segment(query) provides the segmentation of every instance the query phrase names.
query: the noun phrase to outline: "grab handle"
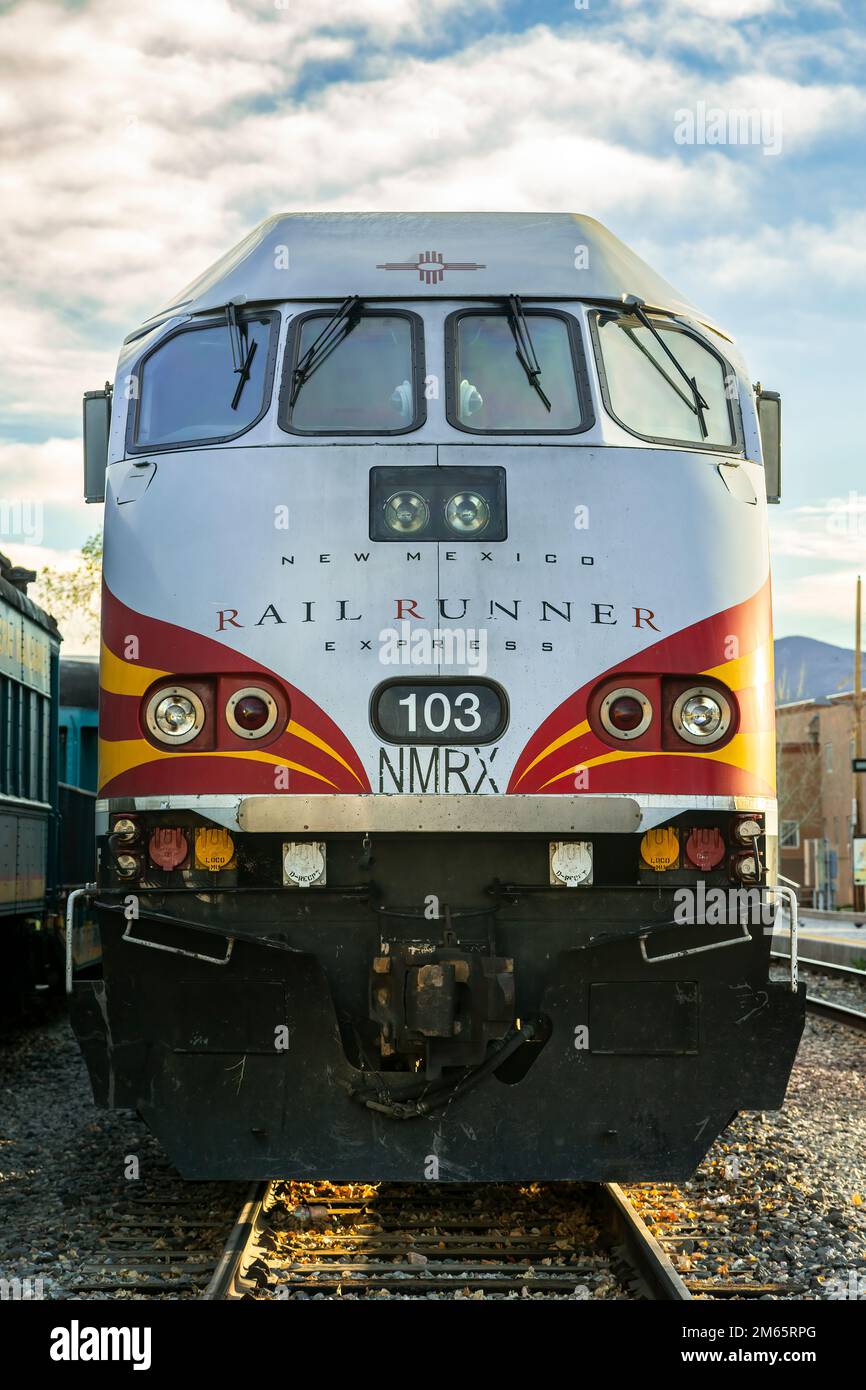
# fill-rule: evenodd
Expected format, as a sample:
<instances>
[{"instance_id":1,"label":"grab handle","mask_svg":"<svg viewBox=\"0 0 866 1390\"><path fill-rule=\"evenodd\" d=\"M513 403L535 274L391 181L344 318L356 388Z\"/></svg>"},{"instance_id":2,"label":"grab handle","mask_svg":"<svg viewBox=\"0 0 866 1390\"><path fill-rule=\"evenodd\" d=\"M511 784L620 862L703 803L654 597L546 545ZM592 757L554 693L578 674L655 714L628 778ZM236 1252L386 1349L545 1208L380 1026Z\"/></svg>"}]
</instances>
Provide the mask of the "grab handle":
<instances>
[{"instance_id":1,"label":"grab handle","mask_svg":"<svg viewBox=\"0 0 866 1390\"><path fill-rule=\"evenodd\" d=\"M224 958L218 958L210 955L147 940L131 934L131 923L129 923L123 933L122 940L130 944L135 944L156 950L170 953L211 964L218 967L223 967L229 964L235 942L235 937L226 937L226 952Z\"/></svg>"},{"instance_id":2,"label":"grab handle","mask_svg":"<svg viewBox=\"0 0 866 1390\"><path fill-rule=\"evenodd\" d=\"M645 963L652 964L674 960L702 953L746 943L751 940L751 935L747 924L741 924L741 935L734 938L719 942L684 949L658 956L649 956L646 949L646 942L648 937L652 932L643 933L639 938L640 950Z\"/></svg>"}]
</instances>

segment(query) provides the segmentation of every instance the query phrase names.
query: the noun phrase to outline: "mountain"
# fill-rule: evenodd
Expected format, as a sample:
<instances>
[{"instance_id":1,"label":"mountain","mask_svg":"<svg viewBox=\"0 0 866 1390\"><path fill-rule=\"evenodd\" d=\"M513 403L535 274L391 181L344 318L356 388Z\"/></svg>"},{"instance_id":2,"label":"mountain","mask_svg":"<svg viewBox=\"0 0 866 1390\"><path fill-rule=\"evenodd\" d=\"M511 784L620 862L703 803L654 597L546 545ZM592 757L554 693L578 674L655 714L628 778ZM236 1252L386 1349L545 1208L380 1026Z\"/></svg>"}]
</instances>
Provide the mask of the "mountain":
<instances>
[{"instance_id":1,"label":"mountain","mask_svg":"<svg viewBox=\"0 0 866 1390\"><path fill-rule=\"evenodd\" d=\"M779 704L814 698L821 699L842 691L852 691L854 651L806 637L790 636L776 640L774 645L776 700ZM866 663L864 663L864 680L866 680Z\"/></svg>"}]
</instances>

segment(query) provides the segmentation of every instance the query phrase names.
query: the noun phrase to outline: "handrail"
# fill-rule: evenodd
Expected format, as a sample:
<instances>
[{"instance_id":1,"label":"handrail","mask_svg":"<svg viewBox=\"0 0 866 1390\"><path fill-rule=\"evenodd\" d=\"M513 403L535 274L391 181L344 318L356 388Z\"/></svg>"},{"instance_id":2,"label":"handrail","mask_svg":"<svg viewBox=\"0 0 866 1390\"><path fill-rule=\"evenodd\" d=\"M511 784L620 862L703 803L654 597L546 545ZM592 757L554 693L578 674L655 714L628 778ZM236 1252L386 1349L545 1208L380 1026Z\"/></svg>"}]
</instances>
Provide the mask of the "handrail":
<instances>
[{"instance_id":1,"label":"handrail","mask_svg":"<svg viewBox=\"0 0 866 1390\"><path fill-rule=\"evenodd\" d=\"M65 957L65 991L67 995L72 994L73 982L73 945L75 905L79 897L92 895L97 889L97 883L90 883L72 890L67 897L66 908Z\"/></svg>"},{"instance_id":2,"label":"handrail","mask_svg":"<svg viewBox=\"0 0 866 1390\"><path fill-rule=\"evenodd\" d=\"M779 884L775 885L775 893L788 903L789 916L790 954L790 991L796 993L798 989L798 963L797 959L798 939L798 900L794 887L788 885L789 881L785 879L785 885Z\"/></svg>"}]
</instances>

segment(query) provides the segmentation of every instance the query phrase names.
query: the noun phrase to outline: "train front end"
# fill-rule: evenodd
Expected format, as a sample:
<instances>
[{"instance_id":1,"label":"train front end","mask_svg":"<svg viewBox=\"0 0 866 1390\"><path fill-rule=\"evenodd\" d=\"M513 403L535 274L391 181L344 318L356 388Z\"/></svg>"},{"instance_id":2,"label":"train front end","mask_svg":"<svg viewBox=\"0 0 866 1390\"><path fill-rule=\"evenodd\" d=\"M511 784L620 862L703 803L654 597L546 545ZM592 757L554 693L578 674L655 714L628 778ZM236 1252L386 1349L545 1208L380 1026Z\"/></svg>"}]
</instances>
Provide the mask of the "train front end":
<instances>
[{"instance_id":1,"label":"train front end","mask_svg":"<svg viewBox=\"0 0 866 1390\"><path fill-rule=\"evenodd\" d=\"M102 936L103 976L74 984L73 1017L99 1103L138 1109L184 1175L203 1178L675 1180L688 1175L737 1110L780 1106L803 1025L803 991L768 979L776 870L772 643L767 534L767 479L778 430L778 400L753 388L733 343L593 220L562 216L344 214L272 218L124 345L111 400L90 396L90 454L99 464L98 416L108 421L96 903Z\"/></svg>"}]
</instances>

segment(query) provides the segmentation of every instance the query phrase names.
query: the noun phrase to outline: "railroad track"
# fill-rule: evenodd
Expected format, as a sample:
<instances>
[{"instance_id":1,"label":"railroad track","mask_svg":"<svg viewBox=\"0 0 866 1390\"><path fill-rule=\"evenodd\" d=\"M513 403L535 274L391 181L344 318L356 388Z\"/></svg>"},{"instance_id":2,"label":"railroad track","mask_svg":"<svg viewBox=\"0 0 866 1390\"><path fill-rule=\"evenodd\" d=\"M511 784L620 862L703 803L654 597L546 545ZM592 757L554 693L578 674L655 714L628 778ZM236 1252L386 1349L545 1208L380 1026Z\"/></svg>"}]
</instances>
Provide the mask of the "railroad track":
<instances>
[{"instance_id":1,"label":"railroad track","mask_svg":"<svg viewBox=\"0 0 866 1390\"><path fill-rule=\"evenodd\" d=\"M806 1002L809 1012L862 1031L866 1030L866 1012L812 993L807 990ZM807 972L820 973L831 979L839 980L852 985L855 989L859 986L866 986L866 971L851 966L825 962L798 956L798 965ZM772 950L771 958L781 963L790 961L789 955ZM866 1002L866 987L862 996Z\"/></svg>"},{"instance_id":2,"label":"railroad track","mask_svg":"<svg viewBox=\"0 0 866 1390\"><path fill-rule=\"evenodd\" d=\"M237 1206L238 1183L192 1184L181 1179L169 1166L149 1170L147 1179L112 1188L102 1197L85 1234L79 1233L68 1278L61 1281L61 1298L168 1298L172 1299L196 1297L207 1287L220 1260L226 1226Z\"/></svg>"},{"instance_id":3,"label":"railroad track","mask_svg":"<svg viewBox=\"0 0 866 1390\"><path fill-rule=\"evenodd\" d=\"M691 1296L671 1263L617 1185L561 1184L550 1186L507 1184L314 1184L278 1181L264 1184L247 1196L205 1297L209 1300L327 1298L540 1298L687 1299Z\"/></svg>"},{"instance_id":4,"label":"railroad track","mask_svg":"<svg viewBox=\"0 0 866 1390\"><path fill-rule=\"evenodd\" d=\"M843 964L813 959L798 954L797 961L799 967L805 967L825 974L831 977L843 979L866 985L866 970ZM786 953L777 951L771 951L771 958L785 963L790 962L790 955Z\"/></svg>"},{"instance_id":5,"label":"railroad track","mask_svg":"<svg viewBox=\"0 0 866 1390\"><path fill-rule=\"evenodd\" d=\"M807 1008L809 1012L862 1031L866 1031L866 1013L861 1011L814 996L807 993L806 1000Z\"/></svg>"}]
</instances>

